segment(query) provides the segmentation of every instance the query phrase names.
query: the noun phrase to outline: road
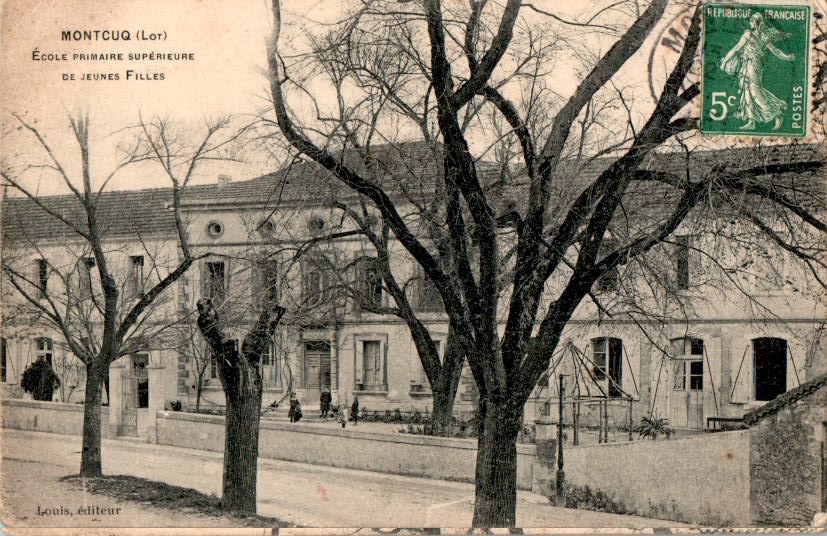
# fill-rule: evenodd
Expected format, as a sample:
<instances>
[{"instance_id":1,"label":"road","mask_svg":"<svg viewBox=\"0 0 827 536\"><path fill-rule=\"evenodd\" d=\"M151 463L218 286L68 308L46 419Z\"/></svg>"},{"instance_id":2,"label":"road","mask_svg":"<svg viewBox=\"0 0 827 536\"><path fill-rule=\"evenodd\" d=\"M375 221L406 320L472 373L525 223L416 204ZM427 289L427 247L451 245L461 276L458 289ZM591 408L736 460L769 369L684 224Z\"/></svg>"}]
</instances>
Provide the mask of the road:
<instances>
[{"instance_id":1,"label":"road","mask_svg":"<svg viewBox=\"0 0 827 536\"><path fill-rule=\"evenodd\" d=\"M267 459L259 459L258 510L260 514L308 527L469 527L472 519L474 490L471 484L451 482L311 465ZM2 485L3 521L6 526L236 526L231 520L145 507L100 496L91 497L57 480L62 476L77 473L80 461L80 437L2 429ZM222 454L204 451L115 440L103 440L103 470L105 474L127 474L195 489L204 493L220 495ZM552 507L543 496L527 492L518 492L517 522L520 527L622 527L631 528L676 526L675 522ZM123 508L118 514L102 516L37 515L37 508L66 506L73 511L87 503L107 508Z\"/></svg>"}]
</instances>

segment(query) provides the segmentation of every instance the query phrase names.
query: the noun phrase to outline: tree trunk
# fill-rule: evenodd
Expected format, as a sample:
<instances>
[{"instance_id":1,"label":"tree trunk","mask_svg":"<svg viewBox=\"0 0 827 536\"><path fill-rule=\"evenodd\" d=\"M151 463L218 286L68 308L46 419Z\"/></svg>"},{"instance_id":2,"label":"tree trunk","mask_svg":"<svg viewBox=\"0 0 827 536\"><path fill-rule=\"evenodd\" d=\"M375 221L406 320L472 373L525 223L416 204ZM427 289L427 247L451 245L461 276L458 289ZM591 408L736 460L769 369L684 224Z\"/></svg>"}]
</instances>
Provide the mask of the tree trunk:
<instances>
[{"instance_id":1,"label":"tree trunk","mask_svg":"<svg viewBox=\"0 0 827 536\"><path fill-rule=\"evenodd\" d=\"M245 337L240 349L223 335L218 315L210 299L203 298L198 301L198 326L218 362L218 372L225 395L226 406L224 467L221 506L225 511L256 514L257 465L259 425L262 395L262 386L260 370L260 358L284 312L283 307L275 306L261 312L255 325Z\"/></svg>"},{"instance_id":2,"label":"tree trunk","mask_svg":"<svg viewBox=\"0 0 827 536\"><path fill-rule=\"evenodd\" d=\"M433 409L431 425L431 434L437 436L449 436L454 429L453 410L465 360L465 354L457 340L454 330L453 322L449 326L449 331L439 374L435 382L432 382Z\"/></svg>"},{"instance_id":3,"label":"tree trunk","mask_svg":"<svg viewBox=\"0 0 827 536\"><path fill-rule=\"evenodd\" d=\"M516 407L509 401L495 403L487 399L481 399L478 415L479 428L475 486L475 507L473 519L473 527L515 527L516 521L517 437L522 409Z\"/></svg>"},{"instance_id":4,"label":"tree trunk","mask_svg":"<svg viewBox=\"0 0 827 536\"><path fill-rule=\"evenodd\" d=\"M82 443L80 475L86 477L98 477L102 476L101 451L101 397L104 380L98 366L86 366L87 371Z\"/></svg>"},{"instance_id":5,"label":"tree trunk","mask_svg":"<svg viewBox=\"0 0 827 536\"><path fill-rule=\"evenodd\" d=\"M257 466L260 412L262 392L260 382L256 385L248 372L235 389L226 391L225 449L222 495L222 509L235 512L256 513Z\"/></svg>"},{"instance_id":6,"label":"tree trunk","mask_svg":"<svg viewBox=\"0 0 827 536\"><path fill-rule=\"evenodd\" d=\"M457 360L449 359L447 355L439 378L436 384L436 388L432 389L433 397L433 409L431 427L431 434L435 436L449 436L454 428L453 410L462 371L463 357ZM445 351L451 351L451 344ZM453 351L457 351L456 345Z\"/></svg>"},{"instance_id":7,"label":"tree trunk","mask_svg":"<svg viewBox=\"0 0 827 536\"><path fill-rule=\"evenodd\" d=\"M433 392L433 410L431 422L431 434L435 436L449 436L453 428L453 410L456 391L456 387L451 393L444 389L438 389Z\"/></svg>"},{"instance_id":8,"label":"tree trunk","mask_svg":"<svg viewBox=\"0 0 827 536\"><path fill-rule=\"evenodd\" d=\"M199 377L199 378L196 385L196 405L195 407L197 412L200 408L200 401L202 393L202 389L203 379Z\"/></svg>"}]
</instances>

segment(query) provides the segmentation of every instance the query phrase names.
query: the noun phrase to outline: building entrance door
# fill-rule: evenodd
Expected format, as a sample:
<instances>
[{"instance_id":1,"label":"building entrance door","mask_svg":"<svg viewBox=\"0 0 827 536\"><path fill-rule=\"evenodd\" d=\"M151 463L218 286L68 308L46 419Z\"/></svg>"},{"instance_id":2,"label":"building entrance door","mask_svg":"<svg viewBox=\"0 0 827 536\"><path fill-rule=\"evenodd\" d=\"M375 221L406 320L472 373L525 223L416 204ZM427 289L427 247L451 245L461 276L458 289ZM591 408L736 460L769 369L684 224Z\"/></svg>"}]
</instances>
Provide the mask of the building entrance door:
<instances>
[{"instance_id":1,"label":"building entrance door","mask_svg":"<svg viewBox=\"0 0 827 536\"><path fill-rule=\"evenodd\" d=\"M304 349L304 387L305 391L303 403L315 405L319 402L322 387L327 387L331 390L331 345L329 341L306 341Z\"/></svg>"},{"instance_id":2,"label":"building entrance door","mask_svg":"<svg viewBox=\"0 0 827 536\"><path fill-rule=\"evenodd\" d=\"M704 400L703 391L704 363L703 359L704 351L702 339L686 338L673 341L672 382L670 417L670 424L674 427L679 428L702 429L704 420L703 404Z\"/></svg>"},{"instance_id":3,"label":"building entrance door","mask_svg":"<svg viewBox=\"0 0 827 536\"><path fill-rule=\"evenodd\" d=\"M123 369L121 373L122 389L122 408L121 423L118 429L118 435L135 437L138 435L137 420L138 397L137 390L137 376L133 367L128 367Z\"/></svg>"}]
</instances>

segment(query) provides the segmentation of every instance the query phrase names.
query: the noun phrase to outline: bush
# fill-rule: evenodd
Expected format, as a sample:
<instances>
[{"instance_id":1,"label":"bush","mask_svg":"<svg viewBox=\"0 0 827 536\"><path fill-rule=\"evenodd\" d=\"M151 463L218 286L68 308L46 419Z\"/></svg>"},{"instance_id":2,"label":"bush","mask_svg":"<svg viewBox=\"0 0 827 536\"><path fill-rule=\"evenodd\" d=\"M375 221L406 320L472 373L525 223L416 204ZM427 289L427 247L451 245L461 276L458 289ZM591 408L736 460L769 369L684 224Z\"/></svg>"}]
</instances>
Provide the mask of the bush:
<instances>
[{"instance_id":1,"label":"bush","mask_svg":"<svg viewBox=\"0 0 827 536\"><path fill-rule=\"evenodd\" d=\"M25 392L31 394L34 400L43 401L51 401L55 390L59 387L61 382L49 363L42 357L28 366L24 372L21 381L21 386Z\"/></svg>"},{"instance_id":2,"label":"bush","mask_svg":"<svg viewBox=\"0 0 827 536\"><path fill-rule=\"evenodd\" d=\"M179 399L175 401L170 401L169 404L171 410L174 411L181 411L182 409L182 403Z\"/></svg>"},{"instance_id":3,"label":"bush","mask_svg":"<svg viewBox=\"0 0 827 536\"><path fill-rule=\"evenodd\" d=\"M646 438L657 439L658 435L662 434L669 438L673 435L674 431L669 425L668 419L659 417L656 415L649 414L642 417L640 422L634 430L639 434L639 438Z\"/></svg>"}]
</instances>

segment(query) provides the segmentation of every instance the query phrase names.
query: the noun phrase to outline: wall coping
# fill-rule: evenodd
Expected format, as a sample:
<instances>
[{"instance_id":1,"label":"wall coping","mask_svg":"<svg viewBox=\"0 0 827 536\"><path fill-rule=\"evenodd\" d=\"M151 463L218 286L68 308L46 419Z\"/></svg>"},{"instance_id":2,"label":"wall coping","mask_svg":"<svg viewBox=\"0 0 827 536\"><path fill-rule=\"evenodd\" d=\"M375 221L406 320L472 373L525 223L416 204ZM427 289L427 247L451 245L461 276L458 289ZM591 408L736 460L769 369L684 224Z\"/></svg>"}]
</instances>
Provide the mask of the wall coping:
<instances>
[{"instance_id":1,"label":"wall coping","mask_svg":"<svg viewBox=\"0 0 827 536\"><path fill-rule=\"evenodd\" d=\"M84 404L80 404L56 402L49 402L19 399L0 399L0 405L4 406L19 407L25 407L61 411L67 411L84 412ZM101 411L108 411L109 407L107 406L101 406Z\"/></svg>"},{"instance_id":2,"label":"wall coping","mask_svg":"<svg viewBox=\"0 0 827 536\"><path fill-rule=\"evenodd\" d=\"M636 439L632 441L593 444L589 445L565 446L564 451L564 457L566 451L573 450L588 449L611 448L613 447L618 448L628 446L656 445L663 444L673 444L685 441L706 441L715 438L732 435L746 435L750 430L737 430L721 432L698 434L690 436L660 441L655 441L647 439Z\"/></svg>"},{"instance_id":3,"label":"wall coping","mask_svg":"<svg viewBox=\"0 0 827 536\"><path fill-rule=\"evenodd\" d=\"M477 450L476 440L472 439L436 437L419 435L395 434L386 434L356 431L344 429L326 429L285 423L271 422L263 418L260 422L260 428L265 429L326 436L334 436L391 443L450 447L471 450ZM163 410L157 412L157 417L162 418L195 422L204 422L224 425L224 416L210 415ZM536 451L535 445L525 444L517 444L517 454L526 455L534 455Z\"/></svg>"}]
</instances>

